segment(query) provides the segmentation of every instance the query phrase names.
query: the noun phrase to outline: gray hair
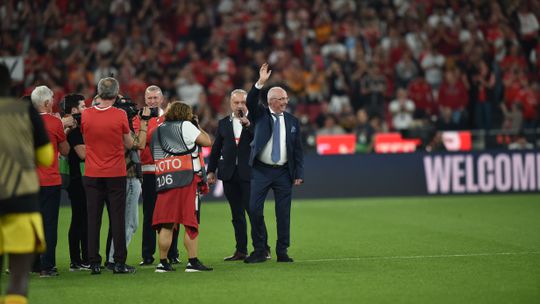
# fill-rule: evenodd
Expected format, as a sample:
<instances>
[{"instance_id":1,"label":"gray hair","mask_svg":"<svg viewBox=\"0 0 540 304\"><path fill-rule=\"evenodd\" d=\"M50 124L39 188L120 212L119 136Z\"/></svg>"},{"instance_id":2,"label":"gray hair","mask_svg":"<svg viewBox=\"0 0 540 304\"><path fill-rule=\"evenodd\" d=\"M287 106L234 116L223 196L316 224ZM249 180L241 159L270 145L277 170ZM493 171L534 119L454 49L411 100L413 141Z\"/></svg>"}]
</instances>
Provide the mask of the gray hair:
<instances>
[{"instance_id":1,"label":"gray hair","mask_svg":"<svg viewBox=\"0 0 540 304\"><path fill-rule=\"evenodd\" d=\"M237 89L233 90L230 94L231 99L233 97L231 96L238 94L245 95L249 94L244 90L242 89Z\"/></svg>"},{"instance_id":2,"label":"gray hair","mask_svg":"<svg viewBox=\"0 0 540 304\"><path fill-rule=\"evenodd\" d=\"M115 99L118 95L119 91L119 86L118 82L115 78L109 77L100 80L98 84L98 94L102 99L107 100Z\"/></svg>"},{"instance_id":3,"label":"gray hair","mask_svg":"<svg viewBox=\"0 0 540 304\"><path fill-rule=\"evenodd\" d=\"M145 94L148 93L153 92L157 92L161 95L163 95L162 91L159 86L154 85L150 85L150 86L146 88L145 93Z\"/></svg>"},{"instance_id":4,"label":"gray hair","mask_svg":"<svg viewBox=\"0 0 540 304\"><path fill-rule=\"evenodd\" d=\"M282 87L276 86L271 88L270 88L267 93L267 99L268 101L272 98L274 97L276 91L282 91L286 93L286 92Z\"/></svg>"},{"instance_id":5,"label":"gray hair","mask_svg":"<svg viewBox=\"0 0 540 304\"><path fill-rule=\"evenodd\" d=\"M39 107L43 106L46 101L52 101L53 93L51 89L50 89L46 86L38 86L33 90L31 94L31 98L32 102L35 107Z\"/></svg>"}]
</instances>

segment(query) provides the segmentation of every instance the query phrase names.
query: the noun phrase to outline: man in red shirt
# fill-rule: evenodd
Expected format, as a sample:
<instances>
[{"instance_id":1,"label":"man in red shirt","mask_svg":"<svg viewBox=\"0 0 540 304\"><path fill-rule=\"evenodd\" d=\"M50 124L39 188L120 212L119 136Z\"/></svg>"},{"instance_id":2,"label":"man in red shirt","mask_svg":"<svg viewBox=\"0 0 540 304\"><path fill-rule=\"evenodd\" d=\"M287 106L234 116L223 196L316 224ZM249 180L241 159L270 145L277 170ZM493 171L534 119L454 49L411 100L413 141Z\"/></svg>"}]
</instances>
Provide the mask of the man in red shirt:
<instances>
[{"instance_id":1,"label":"man in red shirt","mask_svg":"<svg viewBox=\"0 0 540 304\"><path fill-rule=\"evenodd\" d=\"M515 102L522 105L523 113L523 128L531 129L535 128L535 123L537 119L538 115L538 100L537 91L534 87L526 77L524 77L521 82L522 88L518 92L515 97Z\"/></svg>"},{"instance_id":2,"label":"man in red shirt","mask_svg":"<svg viewBox=\"0 0 540 304\"><path fill-rule=\"evenodd\" d=\"M409 83L408 89L408 93L409 97L415 104L416 110L414 116L417 119L429 119L431 115L435 114L435 104L434 100L431 86L427 82L422 73L421 75Z\"/></svg>"},{"instance_id":3,"label":"man in red shirt","mask_svg":"<svg viewBox=\"0 0 540 304\"><path fill-rule=\"evenodd\" d=\"M63 122L57 117L51 114L53 106L53 92L47 86L38 86L32 91L31 96L32 103L41 116L47 133L54 150L54 159L51 167L38 166L37 171L40 184L39 202L42 215L45 234L46 248L46 252L40 256L40 277L46 277L57 276L58 272L56 266L55 253L57 241L59 207L61 196L61 188L62 180L59 172L58 157L58 153L67 156L69 149L69 145L66 139ZM66 126L73 126L73 120L66 120Z\"/></svg>"},{"instance_id":4,"label":"man in red shirt","mask_svg":"<svg viewBox=\"0 0 540 304\"><path fill-rule=\"evenodd\" d=\"M150 149L151 138L154 130L163 122L163 117L161 112L158 117L153 117L148 121L146 145L141 152L141 158L143 177L142 193L143 199L143 226L142 249L142 260L139 265L144 266L152 265L154 261L153 255L156 250L156 232L152 227L152 222L155 203L157 198L155 170L154 161L151 154ZM164 98L161 90L158 86L152 85L145 90L145 103L150 108L156 108L160 111ZM177 247L178 231L175 231L172 243L168 253L168 259L171 264L175 264L180 263L178 259L179 255ZM134 127L137 127L137 122L134 122Z\"/></svg>"},{"instance_id":5,"label":"man in red shirt","mask_svg":"<svg viewBox=\"0 0 540 304\"><path fill-rule=\"evenodd\" d=\"M109 202L109 212L112 234L114 241L114 259L115 263L113 273L134 273L135 269L125 264L127 253L125 233L126 178L126 164L124 156L124 148L131 149L133 145L133 139L130 132L127 116L125 112L112 106L117 98L119 91L119 86L116 79L109 77L100 80L98 84L98 94L97 105L84 111L81 120L81 130L86 147L84 182L87 200L88 218L88 253L91 266L92 274L101 274L101 258L99 251L101 219L105 200Z\"/></svg>"}]
</instances>

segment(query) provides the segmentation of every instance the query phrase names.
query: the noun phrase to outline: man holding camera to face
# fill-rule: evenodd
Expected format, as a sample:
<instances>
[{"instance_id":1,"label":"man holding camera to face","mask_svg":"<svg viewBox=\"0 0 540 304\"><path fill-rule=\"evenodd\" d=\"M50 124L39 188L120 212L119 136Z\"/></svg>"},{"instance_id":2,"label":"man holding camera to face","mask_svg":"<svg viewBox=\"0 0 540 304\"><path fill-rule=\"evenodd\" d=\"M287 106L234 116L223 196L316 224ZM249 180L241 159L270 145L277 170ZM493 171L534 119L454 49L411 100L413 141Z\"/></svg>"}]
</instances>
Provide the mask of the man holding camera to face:
<instances>
[{"instance_id":1,"label":"man holding camera to face","mask_svg":"<svg viewBox=\"0 0 540 304\"><path fill-rule=\"evenodd\" d=\"M72 216L68 234L69 249L70 255L70 271L84 270L88 270L90 267L88 260L87 215L87 208L86 197L83 185L82 177L84 169L84 163L86 156L86 147L80 130L81 114L86 109L84 96L77 94L69 94L64 97L62 109L65 117L72 117L77 122L66 137L71 148L68 155L69 171L70 182L67 190L71 204Z\"/></svg>"},{"instance_id":2,"label":"man holding camera to face","mask_svg":"<svg viewBox=\"0 0 540 304\"><path fill-rule=\"evenodd\" d=\"M152 110L150 114L151 118L148 121L148 125L146 143L141 150L141 159L143 178L142 192L143 200L143 216L142 249L142 260L138 266L149 266L153 264L154 260L153 256L156 250L156 232L152 227L152 220L157 197L155 168L154 161L151 154L150 147L152 133L164 120L163 112L161 108L164 98L161 90L158 86L152 85L145 90L145 104ZM178 235L177 229L174 233L171 245L168 254L168 259L170 264L179 264L179 255L177 247ZM137 126L136 121L133 126Z\"/></svg>"},{"instance_id":3,"label":"man holding camera to face","mask_svg":"<svg viewBox=\"0 0 540 304\"><path fill-rule=\"evenodd\" d=\"M109 212L112 233L114 241L114 264L113 274L135 273L135 269L125 264L127 253L125 231L126 183L126 164L124 156L124 150L133 148L134 140L130 133L130 129L126 112L112 106L118 97L119 87L116 79L109 77L100 80L98 84L98 104L84 111L81 118L81 131L85 141L86 151L84 179L83 183L86 191L88 218L88 254L92 274L101 274L101 257L99 253L100 231L104 203L107 199L110 205Z\"/></svg>"}]
</instances>

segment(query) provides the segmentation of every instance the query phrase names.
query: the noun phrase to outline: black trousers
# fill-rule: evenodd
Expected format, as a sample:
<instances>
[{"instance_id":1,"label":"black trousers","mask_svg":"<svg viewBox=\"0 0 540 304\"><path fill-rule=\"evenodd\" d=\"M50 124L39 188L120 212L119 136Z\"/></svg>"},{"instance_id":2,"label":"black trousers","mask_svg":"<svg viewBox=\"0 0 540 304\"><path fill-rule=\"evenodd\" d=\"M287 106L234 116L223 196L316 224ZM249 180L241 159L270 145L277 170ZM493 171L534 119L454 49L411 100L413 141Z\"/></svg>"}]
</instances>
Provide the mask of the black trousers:
<instances>
[{"instance_id":1,"label":"black trousers","mask_svg":"<svg viewBox=\"0 0 540 304\"><path fill-rule=\"evenodd\" d=\"M155 174L145 174L143 176L142 190L143 204L143 221L142 244L142 257L143 261L147 261L154 260L153 256L156 250L156 232L152 227L153 214L157 198L156 183L156 179ZM168 259L174 259L179 257L178 246L178 241L179 229L174 232L172 242L168 254Z\"/></svg>"},{"instance_id":2,"label":"black trousers","mask_svg":"<svg viewBox=\"0 0 540 304\"><path fill-rule=\"evenodd\" d=\"M83 185L82 178L71 179L67 190L71 205L71 221L68 234L69 250L71 263L79 263L88 264L88 241L87 206L85 191Z\"/></svg>"},{"instance_id":3,"label":"black trousers","mask_svg":"<svg viewBox=\"0 0 540 304\"><path fill-rule=\"evenodd\" d=\"M247 228L246 213L249 209L250 189L250 181L244 181L240 179L237 168L236 167L231 179L223 182L224 192L230 206L232 217L232 222L234 229L236 244L236 250L243 253L247 254Z\"/></svg>"},{"instance_id":4,"label":"black trousers","mask_svg":"<svg viewBox=\"0 0 540 304\"><path fill-rule=\"evenodd\" d=\"M125 215L126 193L126 176L122 177L110 177L104 178L88 177L84 177L84 184L87 200L88 224L88 248L89 262L92 264L101 264L101 256L99 255L100 231L105 200L109 200L109 213L111 225L111 229L114 240L114 261L117 263L125 263L127 256L127 252L125 234Z\"/></svg>"},{"instance_id":5,"label":"black trousers","mask_svg":"<svg viewBox=\"0 0 540 304\"><path fill-rule=\"evenodd\" d=\"M44 228L46 247L46 251L40 257L41 270L50 270L56 266L56 251L58 228L59 207L61 196L61 185L55 186L41 186L39 196L40 210L42 215Z\"/></svg>"}]
</instances>

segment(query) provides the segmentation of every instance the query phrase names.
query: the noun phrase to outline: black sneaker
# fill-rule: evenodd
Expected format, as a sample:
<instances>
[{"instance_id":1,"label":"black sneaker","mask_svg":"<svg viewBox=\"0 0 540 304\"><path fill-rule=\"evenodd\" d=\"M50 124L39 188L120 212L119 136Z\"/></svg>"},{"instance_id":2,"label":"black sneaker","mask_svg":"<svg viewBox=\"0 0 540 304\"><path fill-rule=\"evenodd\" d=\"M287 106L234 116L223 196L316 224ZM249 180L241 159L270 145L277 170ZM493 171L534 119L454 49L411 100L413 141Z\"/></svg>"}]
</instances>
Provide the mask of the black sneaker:
<instances>
[{"instance_id":1,"label":"black sneaker","mask_svg":"<svg viewBox=\"0 0 540 304\"><path fill-rule=\"evenodd\" d=\"M114 271L115 265L115 263L113 262L105 262L104 264L104 268L107 270Z\"/></svg>"},{"instance_id":2,"label":"black sneaker","mask_svg":"<svg viewBox=\"0 0 540 304\"><path fill-rule=\"evenodd\" d=\"M178 259L180 258L170 258L169 257L168 262L173 265L178 264L179 264L182 262Z\"/></svg>"},{"instance_id":3,"label":"black sneaker","mask_svg":"<svg viewBox=\"0 0 540 304\"><path fill-rule=\"evenodd\" d=\"M123 263L115 263L113 271L113 274L132 274L136 271L134 267L127 265Z\"/></svg>"},{"instance_id":4,"label":"black sneaker","mask_svg":"<svg viewBox=\"0 0 540 304\"><path fill-rule=\"evenodd\" d=\"M86 264L78 263L70 263L70 266L69 271L73 272L74 271L89 271L90 269L90 265Z\"/></svg>"},{"instance_id":5,"label":"black sneaker","mask_svg":"<svg viewBox=\"0 0 540 304\"><path fill-rule=\"evenodd\" d=\"M151 266L153 265L154 259L145 259L139 263L139 265L140 267Z\"/></svg>"},{"instance_id":6,"label":"black sneaker","mask_svg":"<svg viewBox=\"0 0 540 304\"><path fill-rule=\"evenodd\" d=\"M90 269L91 271L91 275L97 275L101 274L101 266L98 264L93 264L95 265L91 265Z\"/></svg>"},{"instance_id":7,"label":"black sneaker","mask_svg":"<svg viewBox=\"0 0 540 304\"><path fill-rule=\"evenodd\" d=\"M204 265L197 259L195 263L191 264L189 261L186 266L185 272L195 272L208 271L212 271L213 269L214 268L207 267Z\"/></svg>"},{"instance_id":8,"label":"black sneaker","mask_svg":"<svg viewBox=\"0 0 540 304\"><path fill-rule=\"evenodd\" d=\"M81 263L80 265L79 263L80 269L81 270L86 271L90 271L91 269L91 265L89 264Z\"/></svg>"},{"instance_id":9,"label":"black sneaker","mask_svg":"<svg viewBox=\"0 0 540 304\"><path fill-rule=\"evenodd\" d=\"M43 270L40 273L40 278L55 277L59 275L59 274L56 268L51 268L53 269Z\"/></svg>"},{"instance_id":10,"label":"black sneaker","mask_svg":"<svg viewBox=\"0 0 540 304\"><path fill-rule=\"evenodd\" d=\"M159 263L156 267L155 273L163 273L175 271L177 269L174 269L170 263Z\"/></svg>"}]
</instances>

